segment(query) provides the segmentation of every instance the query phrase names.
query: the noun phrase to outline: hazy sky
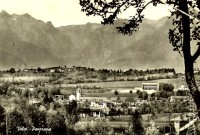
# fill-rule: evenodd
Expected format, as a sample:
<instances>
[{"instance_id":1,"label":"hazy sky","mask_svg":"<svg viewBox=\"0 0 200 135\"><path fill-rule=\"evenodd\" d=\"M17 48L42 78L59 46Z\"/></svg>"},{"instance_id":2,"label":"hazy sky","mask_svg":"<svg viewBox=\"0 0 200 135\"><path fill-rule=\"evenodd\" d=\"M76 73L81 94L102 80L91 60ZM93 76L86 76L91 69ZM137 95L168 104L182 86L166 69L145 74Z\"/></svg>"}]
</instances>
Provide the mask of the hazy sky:
<instances>
[{"instance_id":1,"label":"hazy sky","mask_svg":"<svg viewBox=\"0 0 200 135\"><path fill-rule=\"evenodd\" d=\"M37 19L42 20L45 22L50 21L56 26L61 26L73 24L83 24L89 22L99 22L102 20L98 17L88 17L84 14L86 13L81 12L81 8L79 4L79 0L0 0L0 10L4 10L11 14L15 13L20 15L26 13L30 14L32 16ZM151 19L158 19L164 16L170 15L169 14L168 7L164 6L155 7L151 6L145 10L145 17ZM128 16L132 14L125 13L127 14L120 16L124 18ZM128 12L130 13L134 12L133 10L132 12Z\"/></svg>"}]
</instances>

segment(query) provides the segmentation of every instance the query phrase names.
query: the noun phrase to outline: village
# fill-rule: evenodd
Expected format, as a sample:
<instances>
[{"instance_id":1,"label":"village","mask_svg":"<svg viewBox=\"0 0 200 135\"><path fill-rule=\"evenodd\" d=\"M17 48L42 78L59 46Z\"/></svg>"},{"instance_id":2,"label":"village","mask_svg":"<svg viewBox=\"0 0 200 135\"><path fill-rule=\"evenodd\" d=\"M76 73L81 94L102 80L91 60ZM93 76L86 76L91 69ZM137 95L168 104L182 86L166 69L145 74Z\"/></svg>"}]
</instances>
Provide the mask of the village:
<instances>
[{"instance_id":1,"label":"village","mask_svg":"<svg viewBox=\"0 0 200 135\"><path fill-rule=\"evenodd\" d=\"M79 84L60 84L42 80L34 80L26 83L22 80L15 81L16 77L12 74L12 78L10 82L6 81L0 85L1 95L1 104L5 109L6 113L10 113L19 107L19 103L23 100L27 106L36 106L40 112L44 112L48 115L55 115L59 113L63 113L64 107L73 104L71 110L75 109L77 112L70 115L76 115L78 119L74 124L73 128L76 130L83 130L88 126L94 125L100 121L105 121L102 123L106 123L114 130L112 132L124 134L129 130L132 115L136 110L141 113L143 126L148 130L148 126L153 124L161 134L174 133L180 134L184 132L188 133L191 132L196 132L195 127L195 122L197 121L196 112L196 107L189 93L189 89L184 85L174 86L170 83L165 82L167 79L163 79L163 82L159 80L147 81L139 81L140 87L139 85L126 88L121 87L117 88L115 87L107 88L94 86L90 86L94 83L88 83L91 85L87 87L87 83ZM64 74L60 72L56 74ZM122 83L126 83L123 80ZM6 97L2 96L6 94ZM167 80L172 80L173 78Z\"/></svg>"}]
</instances>

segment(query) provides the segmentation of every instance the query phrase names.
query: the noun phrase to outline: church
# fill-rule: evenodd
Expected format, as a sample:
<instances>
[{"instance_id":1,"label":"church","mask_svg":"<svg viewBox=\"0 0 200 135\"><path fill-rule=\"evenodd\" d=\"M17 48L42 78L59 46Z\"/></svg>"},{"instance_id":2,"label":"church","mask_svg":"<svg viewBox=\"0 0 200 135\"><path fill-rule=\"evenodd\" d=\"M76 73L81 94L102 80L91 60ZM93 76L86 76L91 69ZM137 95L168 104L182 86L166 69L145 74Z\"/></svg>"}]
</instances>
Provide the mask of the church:
<instances>
[{"instance_id":1,"label":"church","mask_svg":"<svg viewBox=\"0 0 200 135\"><path fill-rule=\"evenodd\" d=\"M80 101L81 99L81 88L77 88L76 91L76 95L71 94L69 97L69 101L74 101L72 100Z\"/></svg>"}]
</instances>

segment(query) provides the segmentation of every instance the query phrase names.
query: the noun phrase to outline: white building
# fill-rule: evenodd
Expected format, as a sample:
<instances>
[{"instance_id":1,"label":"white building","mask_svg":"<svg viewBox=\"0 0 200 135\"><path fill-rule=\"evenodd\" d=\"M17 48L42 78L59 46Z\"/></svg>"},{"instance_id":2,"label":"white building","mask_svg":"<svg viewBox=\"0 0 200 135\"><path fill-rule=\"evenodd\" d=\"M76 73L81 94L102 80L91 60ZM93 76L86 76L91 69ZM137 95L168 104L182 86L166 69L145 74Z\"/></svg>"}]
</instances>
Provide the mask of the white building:
<instances>
[{"instance_id":1,"label":"white building","mask_svg":"<svg viewBox=\"0 0 200 135\"><path fill-rule=\"evenodd\" d=\"M55 71L55 69L50 69L50 73L54 73Z\"/></svg>"},{"instance_id":2,"label":"white building","mask_svg":"<svg viewBox=\"0 0 200 135\"><path fill-rule=\"evenodd\" d=\"M107 103L103 103L105 102L101 103L92 101L90 107L101 108L106 108L107 107Z\"/></svg>"},{"instance_id":3,"label":"white building","mask_svg":"<svg viewBox=\"0 0 200 135\"><path fill-rule=\"evenodd\" d=\"M30 100L29 101L30 106L31 105L40 103L42 102L36 99L32 99Z\"/></svg>"},{"instance_id":4,"label":"white building","mask_svg":"<svg viewBox=\"0 0 200 135\"><path fill-rule=\"evenodd\" d=\"M148 95L149 94L156 93L159 89L159 83L142 83L142 91L146 91Z\"/></svg>"},{"instance_id":5,"label":"white building","mask_svg":"<svg viewBox=\"0 0 200 135\"><path fill-rule=\"evenodd\" d=\"M75 95L70 95L69 97L69 101L76 100L76 99Z\"/></svg>"},{"instance_id":6,"label":"white building","mask_svg":"<svg viewBox=\"0 0 200 135\"><path fill-rule=\"evenodd\" d=\"M171 96L170 98L170 102L175 102L176 100L180 100L187 101L191 98L188 96Z\"/></svg>"},{"instance_id":7,"label":"white building","mask_svg":"<svg viewBox=\"0 0 200 135\"><path fill-rule=\"evenodd\" d=\"M182 85L177 89L180 90L185 91L189 91L189 89L183 85Z\"/></svg>"}]
</instances>

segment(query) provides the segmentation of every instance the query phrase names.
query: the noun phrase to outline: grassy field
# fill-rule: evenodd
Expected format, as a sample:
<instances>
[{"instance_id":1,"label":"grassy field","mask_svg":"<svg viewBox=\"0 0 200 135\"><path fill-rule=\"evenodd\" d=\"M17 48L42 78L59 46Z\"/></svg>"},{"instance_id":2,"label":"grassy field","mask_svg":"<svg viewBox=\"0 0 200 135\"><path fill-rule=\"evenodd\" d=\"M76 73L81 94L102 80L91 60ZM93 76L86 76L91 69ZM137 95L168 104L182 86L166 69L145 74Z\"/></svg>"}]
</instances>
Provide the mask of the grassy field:
<instances>
[{"instance_id":1,"label":"grassy field","mask_svg":"<svg viewBox=\"0 0 200 135\"><path fill-rule=\"evenodd\" d=\"M83 93L82 96L87 97L137 97L137 94L135 93L130 94L128 93L120 93L117 95L116 95L112 92L104 92L102 93Z\"/></svg>"},{"instance_id":2,"label":"grassy field","mask_svg":"<svg viewBox=\"0 0 200 135\"><path fill-rule=\"evenodd\" d=\"M184 79L183 81L181 78L177 78L175 79L162 79L150 81L124 81L110 82L106 82L92 83L88 83L72 84L65 84L61 85L64 87L68 87L85 86L92 87L97 86L95 87L110 88L128 88L141 87L143 82L148 83L150 82L163 83L161 82L165 83L169 83L173 84L175 88L181 85L185 85Z\"/></svg>"},{"instance_id":3,"label":"grassy field","mask_svg":"<svg viewBox=\"0 0 200 135\"><path fill-rule=\"evenodd\" d=\"M0 77L0 81L13 81L14 78L14 81L23 81L28 82L36 80L48 80L49 78L50 77L42 76L26 76L14 77L13 79L13 76L7 76L3 77Z\"/></svg>"},{"instance_id":4,"label":"grassy field","mask_svg":"<svg viewBox=\"0 0 200 135\"><path fill-rule=\"evenodd\" d=\"M109 126L112 127L123 127L128 128L131 120L131 116L123 116L121 117L115 117L112 121L112 118L109 122ZM158 118L154 120L156 124L158 127L167 126L169 125L169 121L167 116L165 116L162 118L158 116L160 118ZM95 124L97 122L93 121L95 122L91 122L91 120L83 120L85 121L80 121L74 126L81 128L79 127L84 127L88 125L86 124L93 124L91 123ZM144 127L147 127L145 126L149 125L150 120L147 120L147 115L142 115L143 122L142 120L142 122Z\"/></svg>"}]
</instances>

